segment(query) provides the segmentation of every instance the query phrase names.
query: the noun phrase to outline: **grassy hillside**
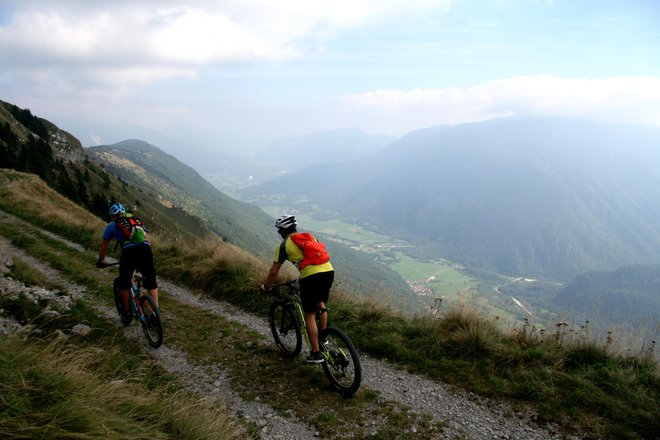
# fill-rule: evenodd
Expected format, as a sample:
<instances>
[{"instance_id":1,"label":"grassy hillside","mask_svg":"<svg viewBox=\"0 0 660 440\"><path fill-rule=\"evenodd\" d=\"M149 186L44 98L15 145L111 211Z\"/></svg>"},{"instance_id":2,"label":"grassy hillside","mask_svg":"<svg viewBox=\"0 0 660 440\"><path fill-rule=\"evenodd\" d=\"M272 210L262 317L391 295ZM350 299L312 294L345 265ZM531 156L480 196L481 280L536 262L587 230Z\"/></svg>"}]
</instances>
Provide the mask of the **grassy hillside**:
<instances>
[{"instance_id":1,"label":"grassy hillside","mask_svg":"<svg viewBox=\"0 0 660 440\"><path fill-rule=\"evenodd\" d=\"M138 214L152 230L168 236L186 239L208 236L211 232L202 221L150 190L131 185L111 174L89 159L85 151L77 139L45 120L34 116L28 111L0 101L0 167L18 170L36 174L51 187L74 203L83 206L102 219L106 219L109 205L115 201L123 203Z\"/></svg>"},{"instance_id":2,"label":"grassy hillside","mask_svg":"<svg viewBox=\"0 0 660 440\"><path fill-rule=\"evenodd\" d=\"M147 188L192 215L203 219L210 229L225 240L248 249L258 255L270 255L272 244L277 239L273 224L273 219L258 208L235 200L220 192L191 168L157 148L144 142L136 140L128 140L109 146L95 147L88 149L92 156L109 171L136 186Z\"/></svg>"},{"instance_id":3,"label":"grassy hillside","mask_svg":"<svg viewBox=\"0 0 660 440\"><path fill-rule=\"evenodd\" d=\"M225 439L242 438L233 420L225 411L188 393L177 378L169 375L141 352L134 341L125 339L122 328L104 318L97 310L98 305L110 306L111 273L102 279L93 264L103 221L57 193L36 176L0 168L0 253L3 262L12 260L10 271L5 275L29 285L54 290L56 299L70 297L74 292L83 299L73 300L67 310L43 300L32 301L4 286L0 295L0 315L28 325L23 333L0 337L0 380L3 397L0 401L0 437L10 439L42 438L57 439L87 438L146 439L150 438ZM2 245L5 239L67 275L70 281L66 282L44 275L17 256L7 255ZM93 329L87 338L71 338L71 328L80 322ZM158 243L168 239L156 237Z\"/></svg>"},{"instance_id":4,"label":"grassy hillside","mask_svg":"<svg viewBox=\"0 0 660 440\"><path fill-rule=\"evenodd\" d=\"M259 208L231 199L216 189L191 168L157 148L141 141L129 140L110 146L96 147L88 149L104 168L134 186L147 188L191 214L203 219L215 233L226 241L237 245L269 261L280 238L273 227L274 220ZM373 259L339 243L328 243L332 248L333 262L337 271L341 273L341 281L346 289L361 297L378 296L383 300L401 303L395 297L408 290L400 277Z\"/></svg>"},{"instance_id":5,"label":"grassy hillside","mask_svg":"<svg viewBox=\"0 0 660 440\"><path fill-rule=\"evenodd\" d=\"M115 201L121 202L142 219L151 230L161 235L188 241L215 236L246 249L267 261L271 259L276 245L280 239L273 226L273 219L257 207L234 200L216 189L193 169L158 148L139 140L129 140L110 146L83 149L79 141L46 120L34 116L28 111L4 102L0 107L0 152L7 152L5 156L0 155L0 166L35 173L61 194L90 210L101 218L106 220L108 206ZM342 271L345 287L363 296L376 293L382 297L393 297L392 293L406 287L396 275L372 260L338 244L333 251L338 270Z\"/></svg>"},{"instance_id":6,"label":"grassy hillside","mask_svg":"<svg viewBox=\"0 0 660 440\"><path fill-rule=\"evenodd\" d=\"M333 291L331 307L333 323L345 329L362 352L388 360L412 371L461 386L480 394L534 405L539 411L539 419L582 430L595 438L635 438L652 439L660 435L660 409L657 405L660 395L660 378L652 349L621 354L610 341L594 341L579 330L573 332L563 327L544 333L528 327L506 330L499 327L497 321L471 312L469 308L443 311L440 317L406 318L377 303L351 300L340 291ZM183 284L200 289L208 296L226 299L265 317L267 304L254 292L266 269L265 265L242 250L219 242L179 243L156 236L155 252L160 273ZM0 209L80 243L91 245L103 222L77 208L34 177L12 171L0 170ZM25 250L46 259L65 274L94 291L99 287L99 273L92 268L94 252L83 253L60 246L37 231L1 220L0 233ZM218 346L222 331L207 331L215 325L206 317L192 315L182 323L170 316L168 340L194 351L199 362L228 362L236 356L214 352L213 359L208 359L210 347ZM240 380L267 402L273 399L281 403L281 398L267 391L273 386L244 375ZM278 374L279 359L270 360L271 354L260 352L260 362L265 362L277 381L304 380L304 375ZM103 372L112 370L106 357L99 358L95 370L107 381L113 380ZM26 305L13 303L2 307L15 313L30 313ZM226 347L243 356L255 350L245 350L246 341ZM360 395L354 405L365 409L370 406L367 395ZM164 309L175 307L165 293L162 299ZM49 388L42 391L49 397L58 389ZM97 294L109 302L108 290ZM41 208L52 205L53 216ZM229 340L236 340L238 333L229 332ZM74 225L65 213L75 213ZM204 339L206 334L214 335L212 341ZM294 412L303 410L304 406L291 408ZM189 313L183 306L177 305L183 313ZM133 392L143 394L138 387Z\"/></svg>"},{"instance_id":7,"label":"grassy hillside","mask_svg":"<svg viewBox=\"0 0 660 440\"><path fill-rule=\"evenodd\" d=\"M553 421L570 428L578 428L597 438L654 438L660 435L659 414L660 385L654 344L646 340L642 346L616 347L617 334L606 340L594 340L582 329L569 329L562 325L547 331L529 327L501 328L497 320L471 312L470 308L442 310L439 316L404 317L376 300L359 300L338 283L331 300L332 322L345 329L362 352L385 359L411 371L464 387L476 393L537 407L541 421ZM185 219L196 221L193 217L170 207L156 193L110 175L99 167L85 176L83 168L77 168L97 190L109 197L117 190L125 204L138 206L148 222L158 225L153 234L158 271L161 275L213 297L227 300L263 317L268 304L255 292L267 269L265 260L208 234L202 241ZM0 169L0 210L21 218L24 224L0 214L0 234L28 254L47 261L71 281L85 286L89 303L111 305L109 288L112 275L95 269L93 263L104 221L71 199L60 196L56 181L46 182L33 174ZM162 308L181 312L169 317L167 342L188 353L201 366L221 364L239 373L247 362L259 362L285 390L307 388L311 379L302 369L293 375L281 369L281 360L271 351L264 350L250 334L183 305L163 291ZM98 331L95 350L108 351L114 346L124 347L115 329L82 303L62 320L51 320L42 313L42 305L27 302L18 298L0 304L5 313L36 325L41 331L30 335L37 343L48 343L62 326L70 326L74 320L91 322ZM84 156L75 163L76 147L59 149L53 139L66 139L60 132L48 133L49 142L37 139L13 115L3 127L2 148L16 152L17 164L52 178L40 163L30 162L26 141L49 146L54 162L68 156L73 164L85 164ZM272 392L272 385L251 374L237 374L234 378L245 389L274 405L284 405L298 417L311 418L309 410L331 411L323 402L282 402L281 395ZM389 407L375 415L374 393L364 392L340 418L349 424L358 409L366 417L386 417L393 422L385 436L395 437L418 419L400 416L402 409ZM156 422L153 431L180 438L175 413L193 424L195 410L153 405L149 411L165 417ZM22 425L11 425L15 418L5 405L0 412L11 416L0 421L2 438L14 436L30 422L30 408L20 413ZM102 381L112 382L116 377L115 358L99 357L94 369ZM53 283L46 277L40 277L19 261L9 276L37 284ZM40 391L49 401L64 402L59 387L49 387ZM131 389L140 396L149 394L151 376L137 376L144 386ZM73 250L51 235L54 233L84 247L86 251ZM17 348L29 360L15 367L25 372L31 365L29 349ZM56 420L60 406L44 409L45 419ZM175 395L179 388L152 395L156 401L168 401L162 396ZM130 362L149 362L129 347ZM320 430L333 429L328 420L313 419ZM28 125L36 123L31 115L22 114ZM7 383L15 383L13 375L5 373ZM39 375L28 387L37 389ZM66 292L67 285L54 286ZM150 366L158 378L164 377ZM360 425L351 425L360 433ZM5 351L15 352L13 345Z\"/></svg>"}]
</instances>

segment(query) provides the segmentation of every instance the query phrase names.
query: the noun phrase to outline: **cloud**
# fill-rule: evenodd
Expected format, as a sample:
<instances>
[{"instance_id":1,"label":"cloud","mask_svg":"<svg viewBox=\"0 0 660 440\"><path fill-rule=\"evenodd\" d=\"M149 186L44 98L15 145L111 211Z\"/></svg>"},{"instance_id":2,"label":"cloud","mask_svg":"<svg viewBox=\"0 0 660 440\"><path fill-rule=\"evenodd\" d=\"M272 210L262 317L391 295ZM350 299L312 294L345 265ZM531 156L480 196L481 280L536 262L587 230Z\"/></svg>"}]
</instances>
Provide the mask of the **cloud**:
<instances>
[{"instance_id":1,"label":"cloud","mask_svg":"<svg viewBox=\"0 0 660 440\"><path fill-rule=\"evenodd\" d=\"M392 90L378 90L342 96L340 101L346 113L368 121L388 121L388 125L400 134L410 130L426 126L481 121L501 116L544 116L577 117L595 120L632 123L660 126L660 77L619 77L607 79L565 78L549 75L515 77L496 80L465 88L415 89L406 91Z\"/></svg>"},{"instance_id":2,"label":"cloud","mask_svg":"<svg viewBox=\"0 0 660 440\"><path fill-rule=\"evenodd\" d=\"M305 56L312 51L325 39L345 28L359 26L369 21L392 18L407 12L411 13L433 9L448 10L452 0L414 0L403 3L393 0L336 0L332 2L317 2L305 0L286 0L275 2L269 0L181 1L139 1L85 2L72 0L42 1L13 1L13 10L0 11L5 19L0 25L0 55L5 69L11 69L20 76L36 71L41 75L64 76L63 69L85 81L129 87L165 78L191 76L203 68L240 64L288 62ZM102 75L103 68L112 74Z\"/></svg>"}]
</instances>

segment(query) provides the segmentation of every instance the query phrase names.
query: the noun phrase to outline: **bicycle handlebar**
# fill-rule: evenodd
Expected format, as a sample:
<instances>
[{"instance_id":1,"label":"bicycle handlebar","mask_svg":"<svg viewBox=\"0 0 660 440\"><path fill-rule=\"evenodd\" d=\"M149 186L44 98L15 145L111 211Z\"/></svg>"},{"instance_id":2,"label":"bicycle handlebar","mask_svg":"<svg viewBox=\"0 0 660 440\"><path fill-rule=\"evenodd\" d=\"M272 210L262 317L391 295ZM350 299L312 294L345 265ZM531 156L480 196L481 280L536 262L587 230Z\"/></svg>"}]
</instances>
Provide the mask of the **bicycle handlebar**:
<instances>
[{"instance_id":1,"label":"bicycle handlebar","mask_svg":"<svg viewBox=\"0 0 660 440\"><path fill-rule=\"evenodd\" d=\"M298 281L296 278L296 280L292 280L280 283L272 283L269 290L264 290L262 285L260 290L262 294L267 295L275 295L277 289L275 288L283 287L287 287L290 289L294 289Z\"/></svg>"},{"instance_id":2,"label":"bicycle handlebar","mask_svg":"<svg viewBox=\"0 0 660 440\"><path fill-rule=\"evenodd\" d=\"M271 288L278 287L284 287L282 286L293 287L298 282L297 278L296 280L292 280L280 283L275 283L271 285Z\"/></svg>"}]
</instances>

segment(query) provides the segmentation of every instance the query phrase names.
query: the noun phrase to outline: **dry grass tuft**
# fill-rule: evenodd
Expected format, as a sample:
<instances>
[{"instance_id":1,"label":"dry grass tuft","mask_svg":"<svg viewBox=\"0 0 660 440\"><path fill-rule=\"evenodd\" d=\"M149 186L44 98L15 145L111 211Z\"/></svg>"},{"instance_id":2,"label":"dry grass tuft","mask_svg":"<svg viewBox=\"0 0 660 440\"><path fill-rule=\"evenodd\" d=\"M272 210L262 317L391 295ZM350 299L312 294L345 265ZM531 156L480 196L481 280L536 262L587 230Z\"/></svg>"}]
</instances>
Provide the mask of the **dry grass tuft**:
<instances>
[{"instance_id":1,"label":"dry grass tuft","mask_svg":"<svg viewBox=\"0 0 660 440\"><path fill-rule=\"evenodd\" d=\"M49 187L37 176L12 170L3 169L1 178L5 179L6 185L0 185L0 193L4 199L3 203L10 204L21 208L21 210L29 212L31 216L40 219L43 224L68 224L101 231L104 225L103 221L94 215L83 209L78 205L58 193ZM30 207L39 207L33 209Z\"/></svg>"},{"instance_id":2,"label":"dry grass tuft","mask_svg":"<svg viewBox=\"0 0 660 440\"><path fill-rule=\"evenodd\" d=\"M201 401L180 394L172 395L163 390L150 390L139 384L139 371L133 371L130 377L113 378L105 376L97 370L98 365L109 357L121 357L117 349L105 352L96 347L82 348L68 345L63 338L44 344L29 344L13 336L0 341L0 376L4 398L0 400L0 433L9 438L48 438L52 439L93 438L133 439L140 438L236 439L240 437L229 417Z\"/></svg>"}]
</instances>

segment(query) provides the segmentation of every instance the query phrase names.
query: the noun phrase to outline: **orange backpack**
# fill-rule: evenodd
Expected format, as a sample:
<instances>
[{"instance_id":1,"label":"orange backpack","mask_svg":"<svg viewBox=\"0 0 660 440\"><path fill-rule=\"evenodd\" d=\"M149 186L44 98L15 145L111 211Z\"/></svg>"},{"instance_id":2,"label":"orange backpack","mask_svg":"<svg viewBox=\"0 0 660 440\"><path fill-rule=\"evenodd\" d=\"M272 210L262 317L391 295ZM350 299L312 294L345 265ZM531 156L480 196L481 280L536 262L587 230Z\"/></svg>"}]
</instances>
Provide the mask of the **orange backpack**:
<instances>
[{"instance_id":1,"label":"orange backpack","mask_svg":"<svg viewBox=\"0 0 660 440\"><path fill-rule=\"evenodd\" d=\"M311 233L295 233L289 236L293 241L303 252L303 260L300 261L299 265L300 271L309 265L319 265L328 262L330 259L330 255L327 251L325 245L317 240Z\"/></svg>"}]
</instances>

